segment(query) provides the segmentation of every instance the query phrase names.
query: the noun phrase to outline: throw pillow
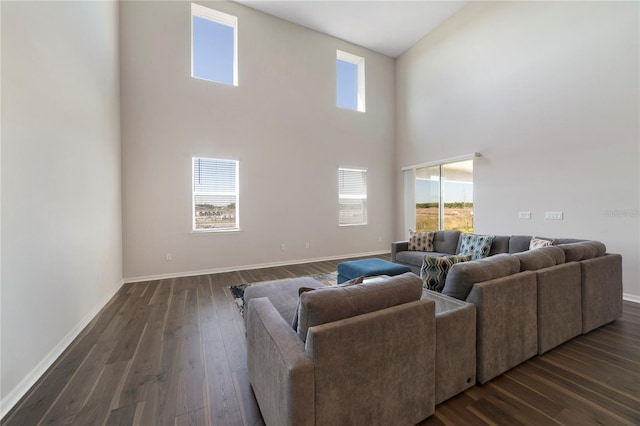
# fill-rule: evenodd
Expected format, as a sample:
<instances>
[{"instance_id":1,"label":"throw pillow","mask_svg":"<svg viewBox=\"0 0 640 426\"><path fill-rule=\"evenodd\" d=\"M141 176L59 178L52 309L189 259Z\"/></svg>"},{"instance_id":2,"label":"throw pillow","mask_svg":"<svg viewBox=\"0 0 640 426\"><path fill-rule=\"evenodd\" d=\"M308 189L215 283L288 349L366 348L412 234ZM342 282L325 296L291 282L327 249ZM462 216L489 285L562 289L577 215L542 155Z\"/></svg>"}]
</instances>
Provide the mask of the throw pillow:
<instances>
[{"instance_id":1,"label":"throw pillow","mask_svg":"<svg viewBox=\"0 0 640 426\"><path fill-rule=\"evenodd\" d=\"M410 235L408 247L408 251L414 251L433 252L434 250L433 240L436 232L428 231L410 231Z\"/></svg>"},{"instance_id":2,"label":"throw pillow","mask_svg":"<svg viewBox=\"0 0 640 426\"><path fill-rule=\"evenodd\" d=\"M300 306L300 296L304 293L309 291L318 290L317 288L301 287L298 290L298 300L296 309L293 317L291 327L297 332ZM345 287L359 284L363 283L364 278L365 277L361 276L338 285L336 287Z\"/></svg>"},{"instance_id":3,"label":"throw pillow","mask_svg":"<svg viewBox=\"0 0 640 426\"><path fill-rule=\"evenodd\" d=\"M441 292L445 285L446 277L450 267L454 264L462 262L468 261L472 258L469 256L456 255L448 256L431 256L425 255L420 272L420 276L423 281L423 288L429 289L437 292Z\"/></svg>"},{"instance_id":4,"label":"throw pillow","mask_svg":"<svg viewBox=\"0 0 640 426\"><path fill-rule=\"evenodd\" d=\"M470 255L472 260L478 260L487 257L491 247L492 242L495 236L489 235L467 234L462 234L460 238L461 238L459 253L461 255Z\"/></svg>"},{"instance_id":5,"label":"throw pillow","mask_svg":"<svg viewBox=\"0 0 640 426\"><path fill-rule=\"evenodd\" d=\"M529 247L529 250L532 250L540 248L554 245L554 241L552 240L548 240L537 238L534 235L531 240Z\"/></svg>"}]
</instances>

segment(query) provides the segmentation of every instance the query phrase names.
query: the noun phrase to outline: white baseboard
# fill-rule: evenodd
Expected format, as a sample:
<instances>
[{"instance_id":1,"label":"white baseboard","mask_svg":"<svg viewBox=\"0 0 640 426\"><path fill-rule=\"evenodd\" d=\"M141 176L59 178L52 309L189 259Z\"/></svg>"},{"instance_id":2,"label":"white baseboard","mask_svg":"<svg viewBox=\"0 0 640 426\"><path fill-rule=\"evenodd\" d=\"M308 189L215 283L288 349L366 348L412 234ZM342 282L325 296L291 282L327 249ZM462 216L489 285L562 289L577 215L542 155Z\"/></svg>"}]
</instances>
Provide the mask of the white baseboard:
<instances>
[{"instance_id":1,"label":"white baseboard","mask_svg":"<svg viewBox=\"0 0 640 426\"><path fill-rule=\"evenodd\" d=\"M347 254L318 258L311 258L259 264L247 265L242 265L204 270L188 271L173 273L145 276L130 277L124 279L124 283L130 283L191 276L205 275L219 273L275 267L333 260L380 255L390 253L390 250L378 251L354 254Z\"/></svg>"},{"instance_id":2,"label":"white baseboard","mask_svg":"<svg viewBox=\"0 0 640 426\"><path fill-rule=\"evenodd\" d=\"M629 301L637 303L640 303L640 296L636 295L629 294L627 293L623 293L623 299Z\"/></svg>"},{"instance_id":3,"label":"white baseboard","mask_svg":"<svg viewBox=\"0 0 640 426\"><path fill-rule=\"evenodd\" d=\"M61 340L21 381L18 385L9 392L0 402L0 424L8 413L54 363L64 351L70 346L73 341L80 333L117 292L122 287L123 281L120 281L115 290L90 310L90 312L81 319Z\"/></svg>"}]
</instances>

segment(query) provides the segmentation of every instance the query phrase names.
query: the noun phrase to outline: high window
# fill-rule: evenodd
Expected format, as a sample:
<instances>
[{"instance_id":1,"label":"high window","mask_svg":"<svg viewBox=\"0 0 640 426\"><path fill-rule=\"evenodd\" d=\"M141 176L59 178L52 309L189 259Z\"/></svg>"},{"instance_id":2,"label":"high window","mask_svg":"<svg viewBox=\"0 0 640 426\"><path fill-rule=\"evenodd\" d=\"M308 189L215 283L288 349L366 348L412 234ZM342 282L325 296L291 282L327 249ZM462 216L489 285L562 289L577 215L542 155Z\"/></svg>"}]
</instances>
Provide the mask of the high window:
<instances>
[{"instance_id":1,"label":"high window","mask_svg":"<svg viewBox=\"0 0 640 426\"><path fill-rule=\"evenodd\" d=\"M239 230L238 187L238 161L194 157L192 161L193 179L192 196L193 202L193 231L213 231Z\"/></svg>"},{"instance_id":2,"label":"high window","mask_svg":"<svg viewBox=\"0 0 640 426\"><path fill-rule=\"evenodd\" d=\"M192 25L192 77L237 86L238 82L237 71L237 17L192 3L191 7Z\"/></svg>"},{"instance_id":3,"label":"high window","mask_svg":"<svg viewBox=\"0 0 640 426\"><path fill-rule=\"evenodd\" d=\"M469 233L473 233L473 159L467 160L423 165L405 168L405 225L408 229L425 230L459 230Z\"/></svg>"},{"instance_id":4,"label":"high window","mask_svg":"<svg viewBox=\"0 0 640 426\"><path fill-rule=\"evenodd\" d=\"M337 95L337 106L343 108L365 112L365 65L364 58L345 52L337 50L336 71Z\"/></svg>"},{"instance_id":5,"label":"high window","mask_svg":"<svg viewBox=\"0 0 640 426\"><path fill-rule=\"evenodd\" d=\"M338 168L339 220L339 226L360 225L367 225L367 170L356 169Z\"/></svg>"}]
</instances>

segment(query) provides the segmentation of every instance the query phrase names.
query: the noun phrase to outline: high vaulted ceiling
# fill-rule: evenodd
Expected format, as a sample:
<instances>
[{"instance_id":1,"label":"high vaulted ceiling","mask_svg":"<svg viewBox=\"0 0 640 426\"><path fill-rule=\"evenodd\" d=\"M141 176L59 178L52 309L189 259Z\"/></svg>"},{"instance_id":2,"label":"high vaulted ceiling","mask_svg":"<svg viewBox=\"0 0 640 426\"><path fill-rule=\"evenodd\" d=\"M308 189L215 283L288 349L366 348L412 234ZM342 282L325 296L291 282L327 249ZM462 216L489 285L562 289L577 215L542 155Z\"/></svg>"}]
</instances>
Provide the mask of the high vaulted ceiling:
<instances>
[{"instance_id":1,"label":"high vaulted ceiling","mask_svg":"<svg viewBox=\"0 0 640 426\"><path fill-rule=\"evenodd\" d=\"M260 11L364 47L391 57L397 57L467 4L469 1L448 0L442 1L399 1L385 0L359 1L295 0L283 1L261 0L234 0L237 2Z\"/></svg>"}]
</instances>

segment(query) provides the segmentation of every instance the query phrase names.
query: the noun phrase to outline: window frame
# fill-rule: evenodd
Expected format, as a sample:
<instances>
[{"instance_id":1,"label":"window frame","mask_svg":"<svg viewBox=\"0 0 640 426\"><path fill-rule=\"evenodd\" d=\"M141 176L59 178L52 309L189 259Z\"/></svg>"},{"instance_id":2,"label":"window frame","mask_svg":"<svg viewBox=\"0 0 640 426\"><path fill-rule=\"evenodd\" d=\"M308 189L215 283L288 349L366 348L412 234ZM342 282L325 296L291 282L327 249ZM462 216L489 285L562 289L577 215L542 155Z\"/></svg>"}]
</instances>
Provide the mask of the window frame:
<instances>
[{"instance_id":1,"label":"window frame","mask_svg":"<svg viewBox=\"0 0 640 426\"><path fill-rule=\"evenodd\" d=\"M207 7L199 5L195 3L191 3L191 77L201 80L238 87L238 17ZM215 23L231 27L233 28L233 80L232 84L227 83L222 81L212 80L194 75L194 41L193 37L194 31L194 16L211 21Z\"/></svg>"},{"instance_id":2,"label":"window frame","mask_svg":"<svg viewBox=\"0 0 640 426\"><path fill-rule=\"evenodd\" d=\"M240 222L239 183L239 161L219 158L193 156L191 163L191 169L192 173L190 182L192 195L191 196L191 232L197 234L219 233L236 232L240 231ZM196 228L196 195L212 195L235 196L235 227L219 228L206 228L200 229ZM235 192L230 192L222 191L216 192L196 191L194 186L195 178L195 166L196 160L211 160L224 162L235 163Z\"/></svg>"},{"instance_id":3,"label":"window frame","mask_svg":"<svg viewBox=\"0 0 640 426\"><path fill-rule=\"evenodd\" d=\"M416 179L416 170L431 167L438 167L438 226L438 230L446 229L444 215L446 202L444 201L445 193L443 186L445 179L443 179L443 168L451 164L467 161L471 161L474 168L474 159L482 155L476 152L473 153L415 165L400 168L404 174L404 224L407 229L417 229L416 210L416 196L415 191ZM475 205L472 197L472 208ZM475 215L472 209L471 216Z\"/></svg>"},{"instance_id":4,"label":"window frame","mask_svg":"<svg viewBox=\"0 0 640 426\"><path fill-rule=\"evenodd\" d=\"M366 112L365 74L365 58L337 49L336 52L336 105L338 108L351 110L361 112ZM347 108L347 107L338 106L338 84L337 61L347 62L357 66L357 105L356 109Z\"/></svg>"},{"instance_id":5,"label":"window frame","mask_svg":"<svg viewBox=\"0 0 640 426\"><path fill-rule=\"evenodd\" d=\"M338 227L364 226L368 225L368 170L361 168L338 167L338 182L337 186L338 192ZM340 208L342 199L355 199L364 200L364 209L362 214L364 221L359 223L342 223L341 221ZM356 195L350 194L341 194L341 172L356 172L363 173L364 177L365 193Z\"/></svg>"}]
</instances>

